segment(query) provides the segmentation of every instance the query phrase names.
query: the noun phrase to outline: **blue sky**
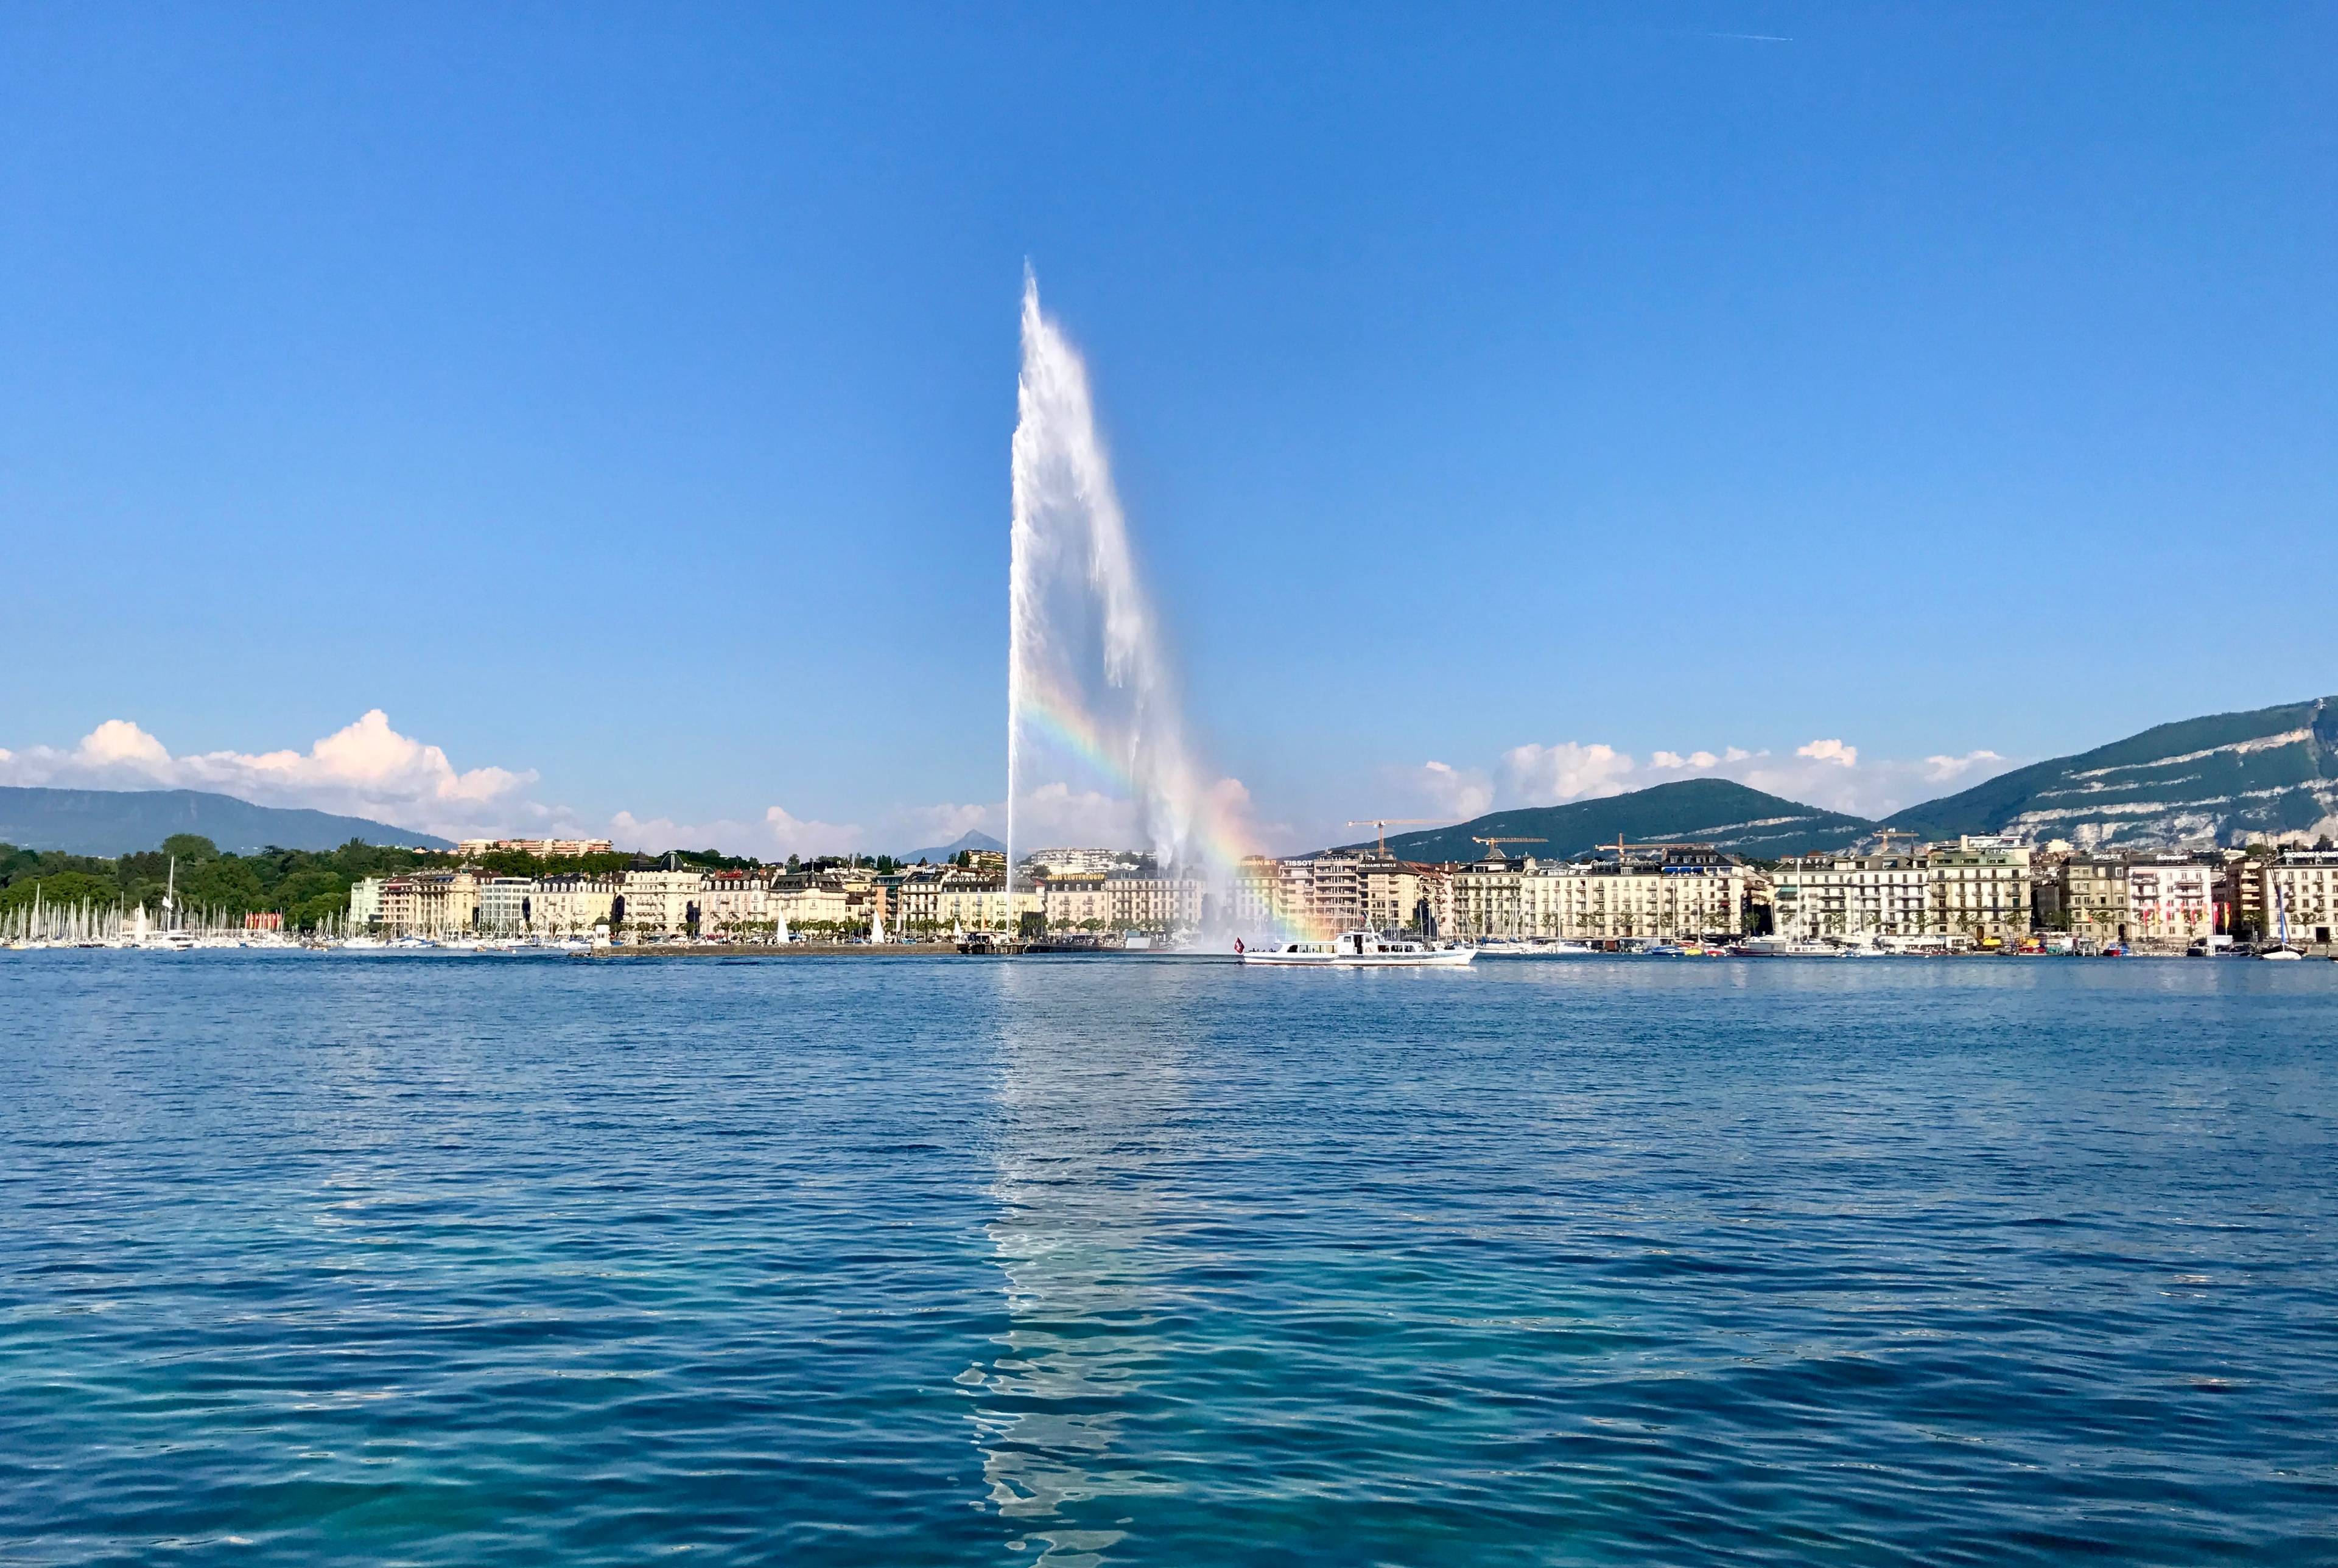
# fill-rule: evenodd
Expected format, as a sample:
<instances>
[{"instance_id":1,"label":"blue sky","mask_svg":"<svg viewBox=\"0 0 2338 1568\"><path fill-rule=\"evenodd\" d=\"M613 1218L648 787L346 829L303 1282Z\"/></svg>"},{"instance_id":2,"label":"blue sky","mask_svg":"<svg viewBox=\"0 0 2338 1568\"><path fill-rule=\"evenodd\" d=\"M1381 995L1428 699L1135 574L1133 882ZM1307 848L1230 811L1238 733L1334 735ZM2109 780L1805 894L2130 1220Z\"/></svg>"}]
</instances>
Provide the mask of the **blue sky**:
<instances>
[{"instance_id":1,"label":"blue sky","mask_svg":"<svg viewBox=\"0 0 2338 1568\"><path fill-rule=\"evenodd\" d=\"M1007 474L1023 265L1087 356L1126 507L1207 749L1279 847L1372 811L1420 815L1657 781L1661 753L1855 808L1905 804L2015 760L2075 750L2162 720L2338 688L2324 635L2246 634L2255 606L2338 544L2338 12L2325 6L1920 7L1686 5L1603 7L12 7L0 25L0 504L12 585L0 773L17 782L201 782L443 828L558 824L755 848L932 844L991 818L1002 789Z\"/></svg>"}]
</instances>

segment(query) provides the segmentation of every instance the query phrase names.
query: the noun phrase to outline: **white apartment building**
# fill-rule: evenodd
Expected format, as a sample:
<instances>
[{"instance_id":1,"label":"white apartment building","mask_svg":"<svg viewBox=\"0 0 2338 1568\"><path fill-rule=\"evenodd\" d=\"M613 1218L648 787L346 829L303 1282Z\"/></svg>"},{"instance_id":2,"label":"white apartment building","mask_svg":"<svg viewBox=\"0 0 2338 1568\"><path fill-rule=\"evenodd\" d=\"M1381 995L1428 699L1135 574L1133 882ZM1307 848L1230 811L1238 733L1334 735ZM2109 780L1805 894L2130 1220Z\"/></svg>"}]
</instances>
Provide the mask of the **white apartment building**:
<instances>
[{"instance_id":1,"label":"white apartment building","mask_svg":"<svg viewBox=\"0 0 2338 1568\"><path fill-rule=\"evenodd\" d=\"M1167 933L1197 928L1203 921L1205 884L1197 877L1155 875L1123 874L1108 876L1105 880L1108 922L1115 929Z\"/></svg>"},{"instance_id":2,"label":"white apartment building","mask_svg":"<svg viewBox=\"0 0 2338 1568\"><path fill-rule=\"evenodd\" d=\"M588 876L578 874L552 876L536 880L532 895L531 926L537 932L560 936L589 935L596 926L611 922L614 904L623 888L623 878L616 875Z\"/></svg>"},{"instance_id":3,"label":"white apartment building","mask_svg":"<svg viewBox=\"0 0 2338 1568\"><path fill-rule=\"evenodd\" d=\"M1744 930L1750 877L1744 867L1731 857L1705 849L1678 848L1622 861L1546 862L1531 859L1484 861L1455 867L1451 873L1452 934L1469 938L1541 937L1594 941L1736 936Z\"/></svg>"},{"instance_id":4,"label":"white apartment building","mask_svg":"<svg viewBox=\"0 0 2338 1568\"><path fill-rule=\"evenodd\" d=\"M2129 938L2163 946L2185 946L2213 934L2215 928L2215 886L2219 867L2180 855L2138 857L2128 863L2127 881Z\"/></svg>"},{"instance_id":5,"label":"white apartment building","mask_svg":"<svg viewBox=\"0 0 2338 1568\"><path fill-rule=\"evenodd\" d=\"M767 906L772 919L786 918L791 928L816 926L840 926L852 920L855 913L850 891L841 877L826 871L775 874L770 885ZM859 914L864 921L868 913L864 905Z\"/></svg>"},{"instance_id":6,"label":"white apartment building","mask_svg":"<svg viewBox=\"0 0 2338 1568\"><path fill-rule=\"evenodd\" d=\"M392 935L441 936L475 930L478 911L476 878L468 870L413 872L385 879L381 892L381 928Z\"/></svg>"},{"instance_id":7,"label":"white apartment building","mask_svg":"<svg viewBox=\"0 0 2338 1568\"><path fill-rule=\"evenodd\" d=\"M382 891L385 878L378 877L359 878L351 885L348 926L353 931L361 932L379 924L382 916Z\"/></svg>"},{"instance_id":8,"label":"white apartment building","mask_svg":"<svg viewBox=\"0 0 2338 1568\"><path fill-rule=\"evenodd\" d=\"M607 838L582 839L474 838L460 840L457 853L467 856L476 856L496 851L520 852L544 858L570 858L613 852L613 842Z\"/></svg>"},{"instance_id":9,"label":"white apartment building","mask_svg":"<svg viewBox=\"0 0 2338 1568\"><path fill-rule=\"evenodd\" d=\"M1805 939L1837 938L1852 941L1928 939L1986 946L2027 935L2030 919L2029 851L2016 841L1992 837L1971 836L1911 853L1791 858L1780 865L1772 896L1775 929L1782 935Z\"/></svg>"},{"instance_id":10,"label":"white apartment building","mask_svg":"<svg viewBox=\"0 0 2338 1568\"><path fill-rule=\"evenodd\" d=\"M1450 924L1447 881L1441 873L1390 858L1357 853L1333 853L1295 858L1246 858L1236 867L1226 909L1227 922L1237 932L1260 936L1277 935L1330 936L1345 930L1393 930L1414 926L1425 899L1440 926ZM1199 884L1193 884L1192 905L1198 920Z\"/></svg>"},{"instance_id":11,"label":"white apartment building","mask_svg":"<svg viewBox=\"0 0 2338 1568\"><path fill-rule=\"evenodd\" d=\"M1020 872L1036 877L1064 877L1071 879L1100 877L1127 866L1134 858L1126 852L1100 848L1053 848L1030 850L1021 858Z\"/></svg>"},{"instance_id":12,"label":"white apartment building","mask_svg":"<svg viewBox=\"0 0 2338 1568\"><path fill-rule=\"evenodd\" d=\"M695 869L663 869L624 872L619 894L624 922L637 936L681 935L700 922L706 874Z\"/></svg>"},{"instance_id":13,"label":"white apartment building","mask_svg":"<svg viewBox=\"0 0 2338 1568\"><path fill-rule=\"evenodd\" d=\"M530 928L534 884L531 878L516 877L476 877L477 926L483 933L516 934Z\"/></svg>"},{"instance_id":14,"label":"white apartment building","mask_svg":"<svg viewBox=\"0 0 2338 1568\"><path fill-rule=\"evenodd\" d=\"M2000 944L2027 936L2030 927L2029 850L2020 840L2008 837L1968 835L1953 845L1935 845L1925 852L1933 877L1936 916L1940 932L1981 945Z\"/></svg>"},{"instance_id":15,"label":"white apartment building","mask_svg":"<svg viewBox=\"0 0 2338 1568\"><path fill-rule=\"evenodd\" d=\"M773 922L771 899L771 873L766 870L726 870L704 874L701 894L699 921L702 935L725 933L735 936L759 933Z\"/></svg>"},{"instance_id":16,"label":"white apartment building","mask_svg":"<svg viewBox=\"0 0 2338 1568\"><path fill-rule=\"evenodd\" d=\"M1280 876L1280 862L1270 857L1243 857L1236 865L1229 890L1227 915L1232 928L1238 932L1262 935L1276 929L1276 897Z\"/></svg>"},{"instance_id":17,"label":"white apartment building","mask_svg":"<svg viewBox=\"0 0 2338 1568\"><path fill-rule=\"evenodd\" d=\"M2289 944L2297 945L2329 945L2338 928L2338 850L2294 849L2282 851L2274 859L2254 862L2250 868L2263 887L2264 940L2279 941L2284 919Z\"/></svg>"}]
</instances>

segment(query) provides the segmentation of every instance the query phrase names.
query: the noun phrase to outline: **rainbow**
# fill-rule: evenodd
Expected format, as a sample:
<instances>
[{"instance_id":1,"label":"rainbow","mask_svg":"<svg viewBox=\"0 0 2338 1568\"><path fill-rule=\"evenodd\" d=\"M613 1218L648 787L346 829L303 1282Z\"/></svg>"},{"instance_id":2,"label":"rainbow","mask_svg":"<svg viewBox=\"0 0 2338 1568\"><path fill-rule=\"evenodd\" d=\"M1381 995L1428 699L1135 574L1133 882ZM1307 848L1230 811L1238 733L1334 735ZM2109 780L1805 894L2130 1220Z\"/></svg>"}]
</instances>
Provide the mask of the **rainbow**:
<instances>
[{"instance_id":1,"label":"rainbow","mask_svg":"<svg viewBox=\"0 0 2338 1568\"><path fill-rule=\"evenodd\" d=\"M1079 759L1115 789L1133 796L1141 789L1120 752L1080 704L1029 671L1021 693L1020 720L1027 732ZM1191 837L1203 861L1213 869L1231 874L1243 858L1256 853L1243 825L1232 818L1213 795L1203 791L1197 795ZM1323 939L1333 933L1316 929L1317 922L1272 914L1277 935L1286 940Z\"/></svg>"}]
</instances>

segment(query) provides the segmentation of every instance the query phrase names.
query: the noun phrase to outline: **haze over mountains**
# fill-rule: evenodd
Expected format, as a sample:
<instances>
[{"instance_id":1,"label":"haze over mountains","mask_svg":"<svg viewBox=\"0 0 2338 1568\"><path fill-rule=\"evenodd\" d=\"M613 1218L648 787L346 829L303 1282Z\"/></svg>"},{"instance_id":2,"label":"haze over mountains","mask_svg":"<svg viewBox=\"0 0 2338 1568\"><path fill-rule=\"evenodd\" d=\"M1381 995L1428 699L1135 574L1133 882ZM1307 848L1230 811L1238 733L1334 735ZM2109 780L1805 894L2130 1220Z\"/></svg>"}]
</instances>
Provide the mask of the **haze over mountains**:
<instances>
[{"instance_id":1,"label":"haze over mountains","mask_svg":"<svg viewBox=\"0 0 2338 1568\"><path fill-rule=\"evenodd\" d=\"M0 841L27 848L110 858L157 848L171 835L197 833L230 853L248 853L269 848L322 851L336 848L354 838L368 844L447 850L455 847L447 839L376 821L308 809L263 807L225 795L196 790L114 790L0 786Z\"/></svg>"},{"instance_id":2,"label":"haze over mountains","mask_svg":"<svg viewBox=\"0 0 2338 1568\"><path fill-rule=\"evenodd\" d=\"M1613 842L1701 842L1757 859L1841 849L1883 828L1933 839L1968 833L2017 833L2038 838L2063 838L2081 848L2139 848L2207 842L2235 846L2254 837L2338 832L2338 696L2176 721L2078 754L2030 764L1953 795L1910 807L1879 821L1822 810L1719 779L1689 779L1599 799L1495 812L1448 828L1390 836L1390 853L1422 861L1473 859L1488 852L1478 838L1539 838L1544 842L1504 847L1507 853L1566 858Z\"/></svg>"}]
</instances>

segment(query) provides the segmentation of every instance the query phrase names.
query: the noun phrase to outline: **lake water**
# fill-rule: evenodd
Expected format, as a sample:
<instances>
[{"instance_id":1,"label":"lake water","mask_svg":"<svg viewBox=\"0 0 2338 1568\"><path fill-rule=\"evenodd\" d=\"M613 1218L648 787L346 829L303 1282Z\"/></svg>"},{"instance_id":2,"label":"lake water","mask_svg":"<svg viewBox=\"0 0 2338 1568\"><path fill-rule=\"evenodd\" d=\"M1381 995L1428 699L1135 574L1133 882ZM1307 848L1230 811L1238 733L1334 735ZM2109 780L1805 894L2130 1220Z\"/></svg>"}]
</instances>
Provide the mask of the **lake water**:
<instances>
[{"instance_id":1,"label":"lake water","mask_svg":"<svg viewBox=\"0 0 2338 1568\"><path fill-rule=\"evenodd\" d=\"M447 1563L840 1561L952 1563L2338 1561L2338 965L2229 962L1586 960L1370 975L1077 960L629 960L0 954L0 1562Z\"/></svg>"}]
</instances>

